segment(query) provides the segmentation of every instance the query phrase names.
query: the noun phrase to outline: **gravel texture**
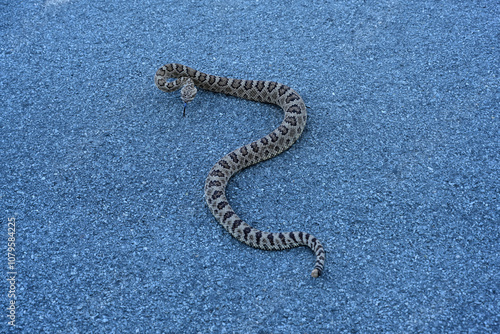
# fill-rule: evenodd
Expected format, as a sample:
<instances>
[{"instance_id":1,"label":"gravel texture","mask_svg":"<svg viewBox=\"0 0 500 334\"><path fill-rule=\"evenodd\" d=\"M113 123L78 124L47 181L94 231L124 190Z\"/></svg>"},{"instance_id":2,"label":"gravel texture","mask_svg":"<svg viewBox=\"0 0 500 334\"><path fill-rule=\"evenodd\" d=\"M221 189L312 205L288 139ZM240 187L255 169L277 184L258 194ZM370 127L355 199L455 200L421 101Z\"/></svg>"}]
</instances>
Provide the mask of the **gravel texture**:
<instances>
[{"instance_id":1,"label":"gravel texture","mask_svg":"<svg viewBox=\"0 0 500 334\"><path fill-rule=\"evenodd\" d=\"M4 1L0 2L1 59L0 84L0 209L2 224L0 243L7 249L9 219L16 218L15 249L15 326L25 333L500 333L500 121L499 60L500 2L488 0L468 1L222 1L78 1L74 0ZM201 91L183 116L180 95L161 92L152 83L156 69L169 62L182 63L208 73L239 78L280 81L299 91L309 108L309 121L302 138L286 153L239 173L229 184L228 196L235 211L258 228L274 231L305 230L320 238L328 254L324 275L315 280L309 276L315 257L306 247L280 252L257 251L236 241L217 224L204 203L203 186L207 172L222 155L273 130L283 117L277 107ZM9 282L3 280L0 332L13 329L7 316ZM7 278L7 255L1 265Z\"/></svg>"}]
</instances>

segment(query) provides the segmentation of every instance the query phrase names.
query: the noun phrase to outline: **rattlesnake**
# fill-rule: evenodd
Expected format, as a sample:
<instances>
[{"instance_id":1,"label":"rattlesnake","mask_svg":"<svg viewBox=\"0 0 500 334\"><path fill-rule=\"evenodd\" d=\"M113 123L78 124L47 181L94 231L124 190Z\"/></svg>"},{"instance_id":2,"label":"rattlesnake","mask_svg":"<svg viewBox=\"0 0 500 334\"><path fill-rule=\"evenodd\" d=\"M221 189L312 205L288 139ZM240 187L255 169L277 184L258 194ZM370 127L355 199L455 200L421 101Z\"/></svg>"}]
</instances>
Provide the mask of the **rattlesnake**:
<instances>
[{"instance_id":1,"label":"rattlesnake","mask_svg":"<svg viewBox=\"0 0 500 334\"><path fill-rule=\"evenodd\" d=\"M288 149L298 138L304 129L307 116L306 107L303 100L296 91L285 85L271 81L241 80L205 74L194 69L180 64L168 64L157 70L154 80L157 87L165 92L171 92L181 88L181 97L184 102L184 111L188 102L194 99L197 90L195 86L214 92L222 93L254 101L275 104L279 106L284 110L285 116L280 126L262 138L235 150L221 158L211 169L205 183L205 196L206 202L215 218L233 237L246 244L253 247L266 250L280 250L302 246L307 246L312 249L316 256L316 261L311 276L316 278L322 273L325 259L325 252L319 240L309 233L301 232L272 233L259 230L245 223L231 208L225 195L225 189L229 179L236 173L242 169L273 157ZM168 81L169 78L179 78L174 81Z\"/></svg>"}]
</instances>

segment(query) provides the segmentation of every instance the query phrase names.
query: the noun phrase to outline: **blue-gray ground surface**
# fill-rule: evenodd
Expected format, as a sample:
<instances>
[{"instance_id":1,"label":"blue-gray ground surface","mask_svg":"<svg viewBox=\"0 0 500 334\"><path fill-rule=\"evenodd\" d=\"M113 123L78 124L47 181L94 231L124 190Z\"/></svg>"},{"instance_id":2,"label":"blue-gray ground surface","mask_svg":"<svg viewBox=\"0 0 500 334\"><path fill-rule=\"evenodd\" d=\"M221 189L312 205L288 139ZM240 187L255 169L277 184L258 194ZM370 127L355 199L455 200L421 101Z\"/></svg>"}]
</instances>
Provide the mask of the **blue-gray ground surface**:
<instances>
[{"instance_id":1,"label":"blue-gray ground surface","mask_svg":"<svg viewBox=\"0 0 500 334\"><path fill-rule=\"evenodd\" d=\"M16 327L27 333L411 333L498 333L500 329L500 222L499 1L262 1L78 1L74 0L4 1L0 1L1 53L0 173L1 245L7 252L7 221L15 217ZM284 154L239 173L229 184L228 196L236 212L259 228L272 231L303 230L314 234L325 245L327 260L324 274L318 280L309 277L315 257L306 247L280 252L257 251L236 241L213 219L202 198L204 180L213 163L230 150L265 135L281 122L282 113L277 107L201 91L183 116L179 93L167 94L154 87L153 76L158 67L170 62L182 63L208 73L246 79L275 80L297 89L308 105L309 121L302 138ZM8 281L1 283L1 332L7 328ZM7 255L0 263L7 277Z\"/></svg>"}]
</instances>

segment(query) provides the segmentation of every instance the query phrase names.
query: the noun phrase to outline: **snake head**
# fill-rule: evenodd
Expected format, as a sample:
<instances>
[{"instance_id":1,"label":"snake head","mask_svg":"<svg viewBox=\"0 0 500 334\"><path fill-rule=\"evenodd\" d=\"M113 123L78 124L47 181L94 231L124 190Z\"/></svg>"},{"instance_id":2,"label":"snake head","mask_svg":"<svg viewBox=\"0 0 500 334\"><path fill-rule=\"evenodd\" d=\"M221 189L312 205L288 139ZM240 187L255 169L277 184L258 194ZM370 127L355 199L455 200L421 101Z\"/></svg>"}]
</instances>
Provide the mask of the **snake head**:
<instances>
[{"instance_id":1,"label":"snake head","mask_svg":"<svg viewBox=\"0 0 500 334\"><path fill-rule=\"evenodd\" d=\"M193 82L190 78L186 78L185 82L181 90L181 98L184 103L183 117L184 115L185 117L185 111L187 104L188 103L192 101L195 97L197 90Z\"/></svg>"},{"instance_id":2,"label":"snake head","mask_svg":"<svg viewBox=\"0 0 500 334\"><path fill-rule=\"evenodd\" d=\"M192 101L195 97L197 90L192 80L188 79L181 89L181 98L183 102L187 104L187 103Z\"/></svg>"}]
</instances>

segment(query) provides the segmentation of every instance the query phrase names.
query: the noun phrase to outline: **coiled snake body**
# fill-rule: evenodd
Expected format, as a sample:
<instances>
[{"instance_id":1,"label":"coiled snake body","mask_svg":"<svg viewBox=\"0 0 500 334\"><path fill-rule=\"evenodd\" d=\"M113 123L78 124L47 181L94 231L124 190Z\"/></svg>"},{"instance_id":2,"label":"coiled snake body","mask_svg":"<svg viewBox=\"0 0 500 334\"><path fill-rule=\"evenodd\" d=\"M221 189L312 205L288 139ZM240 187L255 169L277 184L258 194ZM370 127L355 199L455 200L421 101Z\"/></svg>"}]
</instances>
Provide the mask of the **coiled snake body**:
<instances>
[{"instance_id":1,"label":"coiled snake body","mask_svg":"<svg viewBox=\"0 0 500 334\"><path fill-rule=\"evenodd\" d=\"M266 250L280 250L302 246L307 246L312 249L316 256L316 261L311 276L316 278L322 273L325 259L325 252L319 240L309 233L301 232L284 232L274 233L262 231L247 224L233 211L225 195L225 189L229 179L236 173L242 169L275 156L286 150L298 139L305 127L307 116L306 108L303 100L296 91L285 85L271 81L241 80L205 74L194 69L180 64L168 64L157 70L154 80L157 87L165 92L171 92L181 88L181 97L185 105L193 99L196 93L195 86L209 91L226 94L254 101L275 104L281 107L284 111L284 119L280 126L262 138L235 150L221 158L211 169L205 183L205 195L206 203L217 220L233 237L246 244L253 247ZM173 81L168 81L169 78L178 78Z\"/></svg>"}]
</instances>

